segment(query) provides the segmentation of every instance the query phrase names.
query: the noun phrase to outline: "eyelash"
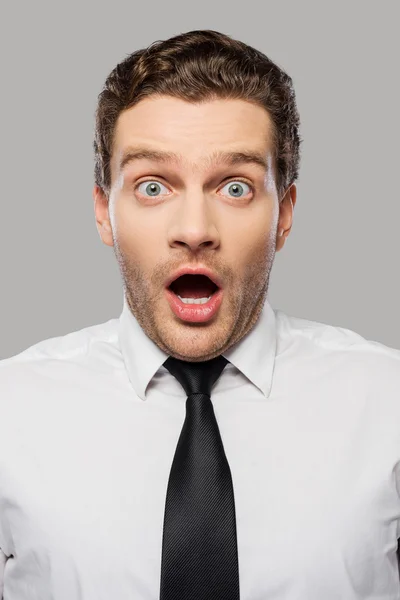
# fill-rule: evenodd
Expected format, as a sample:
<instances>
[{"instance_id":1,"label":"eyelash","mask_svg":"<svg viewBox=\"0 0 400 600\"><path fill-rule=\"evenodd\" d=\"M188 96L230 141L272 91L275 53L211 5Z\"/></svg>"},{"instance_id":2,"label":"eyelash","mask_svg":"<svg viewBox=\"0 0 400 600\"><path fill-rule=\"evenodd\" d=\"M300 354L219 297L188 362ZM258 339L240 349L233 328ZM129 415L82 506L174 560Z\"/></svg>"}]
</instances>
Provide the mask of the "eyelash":
<instances>
[{"instance_id":1,"label":"eyelash","mask_svg":"<svg viewBox=\"0 0 400 600\"><path fill-rule=\"evenodd\" d=\"M225 182L221 187L225 187L228 183L239 181L237 182L242 182L249 186L250 189L252 194L256 193L255 192L255 188L253 184L243 178L237 177L236 178L232 178ZM142 180L137 183L134 187L134 191L136 192L137 188L143 183L148 182L146 181L153 182L158 182L157 178L147 178L149 179ZM162 181L163 185L166 185Z\"/></svg>"}]
</instances>

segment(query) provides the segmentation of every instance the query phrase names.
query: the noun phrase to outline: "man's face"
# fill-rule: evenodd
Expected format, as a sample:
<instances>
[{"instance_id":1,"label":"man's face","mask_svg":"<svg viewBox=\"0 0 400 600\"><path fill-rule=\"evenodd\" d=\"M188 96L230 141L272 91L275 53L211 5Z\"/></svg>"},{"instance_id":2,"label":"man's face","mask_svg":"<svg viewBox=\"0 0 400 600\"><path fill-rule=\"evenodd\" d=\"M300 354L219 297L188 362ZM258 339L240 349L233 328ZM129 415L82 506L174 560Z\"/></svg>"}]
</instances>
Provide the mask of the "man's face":
<instances>
[{"instance_id":1,"label":"man's face","mask_svg":"<svg viewBox=\"0 0 400 600\"><path fill-rule=\"evenodd\" d=\"M263 108L242 100L220 99L197 104L166 96L151 96L119 115L116 127L111 165L111 186L108 200L96 185L93 191L97 224L102 240L114 248L123 280L126 297L131 310L145 333L166 353L182 360L199 361L214 358L236 343L255 325L266 299L270 273L276 250L282 246L284 237L277 238L277 229L290 229L292 206L296 199L294 183L282 203L278 201L273 160L271 118ZM182 297L213 296L207 305L187 305L166 288L167 281L181 266L206 267L218 277L221 289L214 293L208 288L195 292L207 278L192 275L176 282L175 292ZM266 165L242 161L232 164L212 156L229 152L245 152L259 155ZM124 159L138 149L178 154L177 160L162 161L157 157ZM219 301L216 308L213 303L217 293Z\"/></svg>"}]
</instances>

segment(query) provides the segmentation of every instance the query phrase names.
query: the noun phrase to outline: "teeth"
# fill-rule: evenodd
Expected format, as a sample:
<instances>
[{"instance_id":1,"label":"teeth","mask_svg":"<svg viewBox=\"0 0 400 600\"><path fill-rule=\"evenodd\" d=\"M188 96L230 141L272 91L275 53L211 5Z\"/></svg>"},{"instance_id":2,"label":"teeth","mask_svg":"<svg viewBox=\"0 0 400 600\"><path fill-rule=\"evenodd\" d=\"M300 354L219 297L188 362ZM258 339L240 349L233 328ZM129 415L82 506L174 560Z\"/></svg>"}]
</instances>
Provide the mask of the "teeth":
<instances>
[{"instance_id":1,"label":"teeth","mask_svg":"<svg viewBox=\"0 0 400 600\"><path fill-rule=\"evenodd\" d=\"M181 301L187 304L204 304L210 300L211 296L207 298L200 298L196 299L190 298L183 298L178 295Z\"/></svg>"}]
</instances>

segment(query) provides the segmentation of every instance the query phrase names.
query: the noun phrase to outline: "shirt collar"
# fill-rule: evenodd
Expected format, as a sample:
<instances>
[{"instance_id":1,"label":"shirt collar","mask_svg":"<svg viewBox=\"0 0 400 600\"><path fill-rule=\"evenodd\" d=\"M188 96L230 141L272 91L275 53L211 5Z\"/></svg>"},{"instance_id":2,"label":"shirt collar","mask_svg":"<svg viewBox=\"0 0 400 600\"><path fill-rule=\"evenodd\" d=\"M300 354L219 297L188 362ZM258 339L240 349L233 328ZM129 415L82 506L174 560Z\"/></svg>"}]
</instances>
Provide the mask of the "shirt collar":
<instances>
[{"instance_id":1,"label":"shirt collar","mask_svg":"<svg viewBox=\"0 0 400 600\"><path fill-rule=\"evenodd\" d=\"M276 315L268 300L266 300L258 320L250 331L238 342L222 354L230 363L239 370L255 385L262 391L265 397L269 398L271 390L276 350ZM146 400L146 388L153 377L169 356L156 345L145 333L132 313L130 309L124 294L122 311L118 323L118 334L120 347L128 376L137 396L142 400Z\"/></svg>"}]
</instances>

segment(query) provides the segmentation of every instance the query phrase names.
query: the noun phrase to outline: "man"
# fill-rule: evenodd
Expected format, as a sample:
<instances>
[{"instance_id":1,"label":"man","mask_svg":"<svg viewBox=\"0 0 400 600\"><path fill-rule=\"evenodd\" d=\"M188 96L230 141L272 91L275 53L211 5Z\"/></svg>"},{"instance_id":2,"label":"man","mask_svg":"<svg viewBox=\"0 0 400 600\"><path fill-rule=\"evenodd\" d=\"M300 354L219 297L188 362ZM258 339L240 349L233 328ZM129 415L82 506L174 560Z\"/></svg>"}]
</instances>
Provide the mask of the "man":
<instances>
[{"instance_id":1,"label":"man","mask_svg":"<svg viewBox=\"0 0 400 600\"><path fill-rule=\"evenodd\" d=\"M99 97L96 115L94 211L101 240L115 251L125 288L121 317L56 338L45 340L0 363L0 543L4 600L118 600L215 599L343 600L400 598L396 553L400 516L400 352L364 338L353 331L287 315L267 302L268 282L276 251L281 250L292 228L299 160L299 118L291 78L260 52L219 32L191 31L133 53L111 72Z\"/></svg>"}]
</instances>

